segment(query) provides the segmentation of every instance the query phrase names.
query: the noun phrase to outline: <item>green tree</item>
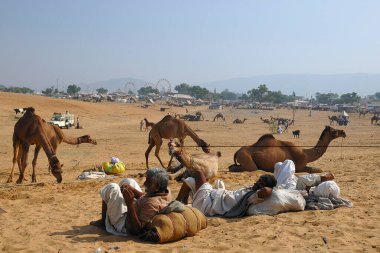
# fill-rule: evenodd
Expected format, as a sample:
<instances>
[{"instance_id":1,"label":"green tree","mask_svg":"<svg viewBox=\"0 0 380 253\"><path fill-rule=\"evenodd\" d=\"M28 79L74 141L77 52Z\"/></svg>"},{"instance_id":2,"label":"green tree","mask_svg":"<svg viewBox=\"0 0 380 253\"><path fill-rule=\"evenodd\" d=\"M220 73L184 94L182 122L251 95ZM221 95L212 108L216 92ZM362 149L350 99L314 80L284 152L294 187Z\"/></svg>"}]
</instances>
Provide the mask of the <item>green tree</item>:
<instances>
[{"instance_id":1,"label":"green tree","mask_svg":"<svg viewBox=\"0 0 380 253\"><path fill-rule=\"evenodd\" d=\"M71 95L78 93L81 89L80 87L74 84L70 85L67 87L67 93Z\"/></svg>"},{"instance_id":2,"label":"green tree","mask_svg":"<svg viewBox=\"0 0 380 253\"><path fill-rule=\"evenodd\" d=\"M327 104L332 105L337 103L337 101L339 98L338 94L332 93L321 93L317 92L315 97L317 102L321 104Z\"/></svg>"},{"instance_id":3,"label":"green tree","mask_svg":"<svg viewBox=\"0 0 380 253\"><path fill-rule=\"evenodd\" d=\"M221 98L227 100L236 100L237 96L237 94L234 94L236 93L230 91L227 89L223 90L220 94Z\"/></svg>"},{"instance_id":4,"label":"green tree","mask_svg":"<svg viewBox=\"0 0 380 253\"><path fill-rule=\"evenodd\" d=\"M178 93L190 95L192 91L191 89L192 87L188 84L184 83L180 83L182 84L175 86L175 88L174 88Z\"/></svg>"},{"instance_id":5,"label":"green tree","mask_svg":"<svg viewBox=\"0 0 380 253\"><path fill-rule=\"evenodd\" d=\"M45 96L50 96L56 93L57 93L57 89L54 88L54 86L50 86L52 87L46 88L43 92L42 90L42 94L47 95Z\"/></svg>"},{"instance_id":6,"label":"green tree","mask_svg":"<svg viewBox=\"0 0 380 253\"><path fill-rule=\"evenodd\" d=\"M203 88L199 86L195 86L191 87L191 94L189 94L198 99L203 99L207 98L207 97L209 93L209 91L205 88Z\"/></svg>"},{"instance_id":7,"label":"green tree","mask_svg":"<svg viewBox=\"0 0 380 253\"><path fill-rule=\"evenodd\" d=\"M360 96L355 92L350 93L342 94L340 97L340 101L341 99L342 103L348 104L352 104L357 103L360 101Z\"/></svg>"},{"instance_id":8,"label":"green tree","mask_svg":"<svg viewBox=\"0 0 380 253\"><path fill-rule=\"evenodd\" d=\"M252 89L247 92L249 96L252 100L260 102L260 103L264 101L265 96L267 95L269 90L268 89L266 85L267 84L260 84L257 89Z\"/></svg>"},{"instance_id":9,"label":"green tree","mask_svg":"<svg viewBox=\"0 0 380 253\"><path fill-rule=\"evenodd\" d=\"M101 94L105 94L108 93L108 89L102 88L102 87L96 90L97 92L97 93Z\"/></svg>"},{"instance_id":10,"label":"green tree","mask_svg":"<svg viewBox=\"0 0 380 253\"><path fill-rule=\"evenodd\" d=\"M151 93L159 94L159 90L154 88L151 86L146 86L148 87L143 87L141 88L137 91L139 95L145 95Z\"/></svg>"},{"instance_id":11,"label":"green tree","mask_svg":"<svg viewBox=\"0 0 380 253\"><path fill-rule=\"evenodd\" d=\"M379 100L380 100L380 92L376 92L374 95L375 98Z\"/></svg>"}]
</instances>

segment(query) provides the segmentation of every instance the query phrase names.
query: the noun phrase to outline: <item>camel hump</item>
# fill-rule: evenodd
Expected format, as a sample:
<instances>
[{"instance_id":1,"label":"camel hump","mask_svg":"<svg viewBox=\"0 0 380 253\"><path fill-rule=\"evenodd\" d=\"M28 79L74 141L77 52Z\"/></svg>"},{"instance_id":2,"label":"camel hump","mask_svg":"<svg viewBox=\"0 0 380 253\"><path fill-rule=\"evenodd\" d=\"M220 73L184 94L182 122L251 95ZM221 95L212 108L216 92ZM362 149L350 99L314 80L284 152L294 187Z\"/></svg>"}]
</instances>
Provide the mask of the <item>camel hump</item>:
<instances>
[{"instance_id":1,"label":"camel hump","mask_svg":"<svg viewBox=\"0 0 380 253\"><path fill-rule=\"evenodd\" d=\"M275 139L275 137L271 134L264 134L266 135L262 135L257 142L264 141L262 140L269 139Z\"/></svg>"},{"instance_id":2,"label":"camel hump","mask_svg":"<svg viewBox=\"0 0 380 253\"><path fill-rule=\"evenodd\" d=\"M218 156L216 157L221 157L222 155L220 151L217 151L216 155Z\"/></svg>"},{"instance_id":3,"label":"camel hump","mask_svg":"<svg viewBox=\"0 0 380 253\"><path fill-rule=\"evenodd\" d=\"M26 107L28 108L24 108L27 112L34 113L35 111L36 110L32 107Z\"/></svg>"}]
</instances>

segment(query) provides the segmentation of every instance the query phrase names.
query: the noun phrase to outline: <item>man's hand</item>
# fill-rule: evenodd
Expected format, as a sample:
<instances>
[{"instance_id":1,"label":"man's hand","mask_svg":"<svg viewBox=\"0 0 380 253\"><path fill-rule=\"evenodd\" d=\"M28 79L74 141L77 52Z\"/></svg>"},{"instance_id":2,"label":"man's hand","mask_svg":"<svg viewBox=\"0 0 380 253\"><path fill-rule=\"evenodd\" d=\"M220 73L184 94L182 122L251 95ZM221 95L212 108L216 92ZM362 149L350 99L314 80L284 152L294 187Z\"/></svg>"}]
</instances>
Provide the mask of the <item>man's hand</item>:
<instances>
[{"instance_id":1,"label":"man's hand","mask_svg":"<svg viewBox=\"0 0 380 253\"><path fill-rule=\"evenodd\" d=\"M261 188L261 189L257 191L257 196L260 198L265 198L269 197L272 193L272 188L266 187L265 187Z\"/></svg>"},{"instance_id":2,"label":"man's hand","mask_svg":"<svg viewBox=\"0 0 380 253\"><path fill-rule=\"evenodd\" d=\"M330 172L328 172L323 175L321 175L321 182L334 180L334 175Z\"/></svg>"},{"instance_id":3,"label":"man's hand","mask_svg":"<svg viewBox=\"0 0 380 253\"><path fill-rule=\"evenodd\" d=\"M133 201L135 197L134 196L134 192L133 194L132 190L127 187L123 187L122 192L124 199L126 203L127 204L133 202Z\"/></svg>"}]
</instances>

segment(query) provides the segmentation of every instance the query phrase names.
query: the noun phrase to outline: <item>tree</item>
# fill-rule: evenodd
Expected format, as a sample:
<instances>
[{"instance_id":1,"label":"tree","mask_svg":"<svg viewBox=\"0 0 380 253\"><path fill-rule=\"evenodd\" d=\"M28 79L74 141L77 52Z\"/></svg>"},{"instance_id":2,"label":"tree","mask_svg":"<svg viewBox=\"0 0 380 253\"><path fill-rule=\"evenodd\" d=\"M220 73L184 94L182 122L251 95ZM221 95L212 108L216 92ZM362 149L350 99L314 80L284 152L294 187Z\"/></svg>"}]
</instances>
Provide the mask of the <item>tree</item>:
<instances>
[{"instance_id":1,"label":"tree","mask_svg":"<svg viewBox=\"0 0 380 253\"><path fill-rule=\"evenodd\" d=\"M195 86L191 87L191 92L190 96L191 95L198 99L203 99L207 98L207 97L209 93L209 91L205 88L203 88L199 86Z\"/></svg>"},{"instance_id":2,"label":"tree","mask_svg":"<svg viewBox=\"0 0 380 253\"><path fill-rule=\"evenodd\" d=\"M191 87L190 85L185 83L181 83L180 85L175 86L175 88L174 88L178 93L190 95L191 93Z\"/></svg>"},{"instance_id":3,"label":"tree","mask_svg":"<svg viewBox=\"0 0 380 253\"><path fill-rule=\"evenodd\" d=\"M375 98L379 100L380 100L380 92L376 92L374 95Z\"/></svg>"},{"instance_id":4,"label":"tree","mask_svg":"<svg viewBox=\"0 0 380 253\"><path fill-rule=\"evenodd\" d=\"M232 92L227 89L223 90L220 94L221 98L227 100L236 100L237 96L234 92Z\"/></svg>"},{"instance_id":5,"label":"tree","mask_svg":"<svg viewBox=\"0 0 380 253\"><path fill-rule=\"evenodd\" d=\"M42 90L42 94L47 95L45 96L50 96L56 93L57 89L54 88L54 86L50 86L52 87L46 88L43 92Z\"/></svg>"},{"instance_id":6,"label":"tree","mask_svg":"<svg viewBox=\"0 0 380 253\"><path fill-rule=\"evenodd\" d=\"M247 92L249 96L252 100L260 102L260 103L264 101L264 97L266 96L268 92L268 88L267 88L266 84L260 84L257 89L252 89Z\"/></svg>"},{"instance_id":7,"label":"tree","mask_svg":"<svg viewBox=\"0 0 380 253\"><path fill-rule=\"evenodd\" d=\"M355 103L358 103L360 101L360 97L358 96L356 92L353 92L351 93L342 94L340 98L341 102L347 104L351 104L351 105Z\"/></svg>"},{"instance_id":8,"label":"tree","mask_svg":"<svg viewBox=\"0 0 380 253\"><path fill-rule=\"evenodd\" d=\"M69 85L67 88L67 93L71 95L78 93L81 89L80 87L75 85L76 84L71 84L73 85Z\"/></svg>"},{"instance_id":9,"label":"tree","mask_svg":"<svg viewBox=\"0 0 380 253\"><path fill-rule=\"evenodd\" d=\"M146 86L148 87L143 87L141 88L137 91L139 95L145 95L151 93L159 94L159 90L154 88L151 86Z\"/></svg>"},{"instance_id":10,"label":"tree","mask_svg":"<svg viewBox=\"0 0 380 253\"><path fill-rule=\"evenodd\" d=\"M104 94L108 93L108 89L102 88L100 88L95 91L98 91L96 92L100 94Z\"/></svg>"},{"instance_id":11,"label":"tree","mask_svg":"<svg viewBox=\"0 0 380 253\"><path fill-rule=\"evenodd\" d=\"M336 103L339 98L338 94L333 93L329 93L325 94L326 93L321 93L317 92L315 97L317 102L321 104L325 104L332 105Z\"/></svg>"}]
</instances>

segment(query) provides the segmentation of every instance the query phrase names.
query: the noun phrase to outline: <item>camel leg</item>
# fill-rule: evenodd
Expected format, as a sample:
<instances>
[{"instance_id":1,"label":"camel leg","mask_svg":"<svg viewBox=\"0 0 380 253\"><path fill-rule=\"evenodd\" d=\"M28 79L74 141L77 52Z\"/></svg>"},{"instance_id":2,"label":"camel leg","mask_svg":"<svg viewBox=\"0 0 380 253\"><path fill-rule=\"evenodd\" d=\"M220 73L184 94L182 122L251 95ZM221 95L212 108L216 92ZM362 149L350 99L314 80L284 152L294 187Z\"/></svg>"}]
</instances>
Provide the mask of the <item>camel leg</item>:
<instances>
[{"instance_id":1,"label":"camel leg","mask_svg":"<svg viewBox=\"0 0 380 253\"><path fill-rule=\"evenodd\" d=\"M14 170L16 163L17 162L19 169L20 171L20 164L18 160L19 152L19 143L14 143L13 148L13 163L12 167L11 172L7 181L7 183L13 182Z\"/></svg>"},{"instance_id":2,"label":"camel leg","mask_svg":"<svg viewBox=\"0 0 380 253\"><path fill-rule=\"evenodd\" d=\"M167 169L168 168L170 168L172 161L174 155L171 155L171 157L169 161Z\"/></svg>"},{"instance_id":3,"label":"camel leg","mask_svg":"<svg viewBox=\"0 0 380 253\"><path fill-rule=\"evenodd\" d=\"M149 169L148 161L149 155L152 149L155 145L152 141L152 144L151 142L145 153L146 161L146 168Z\"/></svg>"},{"instance_id":4,"label":"camel leg","mask_svg":"<svg viewBox=\"0 0 380 253\"><path fill-rule=\"evenodd\" d=\"M324 171L323 170L319 168L309 166L305 166L302 170L298 171L296 171L297 173L300 172L306 172L310 174L316 173L320 173Z\"/></svg>"},{"instance_id":5,"label":"camel leg","mask_svg":"<svg viewBox=\"0 0 380 253\"><path fill-rule=\"evenodd\" d=\"M162 142L162 138L161 141L158 143L156 143L155 154L155 155L159 161L162 167L165 168L165 167L162 162L159 156L160 146L161 148Z\"/></svg>"},{"instance_id":6,"label":"camel leg","mask_svg":"<svg viewBox=\"0 0 380 253\"><path fill-rule=\"evenodd\" d=\"M32 169L33 167L32 176L32 183L35 183L36 181L36 175L35 170L37 162L38 155L41 148L41 146L37 145L36 145L34 153L34 157L32 163ZM49 167L50 169L50 164Z\"/></svg>"},{"instance_id":7,"label":"camel leg","mask_svg":"<svg viewBox=\"0 0 380 253\"><path fill-rule=\"evenodd\" d=\"M181 176L186 172L187 168L185 167L184 167L180 169L176 172L172 174L169 174L169 179L171 180L175 179L180 176Z\"/></svg>"},{"instance_id":8,"label":"camel leg","mask_svg":"<svg viewBox=\"0 0 380 253\"><path fill-rule=\"evenodd\" d=\"M27 157L28 159L28 154L30 145L26 143L23 143L22 146L22 150L21 165L19 178L16 183L21 184L24 178L24 176L25 170L28 164Z\"/></svg>"},{"instance_id":9,"label":"camel leg","mask_svg":"<svg viewBox=\"0 0 380 253\"><path fill-rule=\"evenodd\" d=\"M230 166L229 169L230 172L235 172L250 171L254 171L258 170L258 168L249 152L245 152L238 154L236 158L238 159L236 160L241 164L239 165L235 165L235 164Z\"/></svg>"}]
</instances>

